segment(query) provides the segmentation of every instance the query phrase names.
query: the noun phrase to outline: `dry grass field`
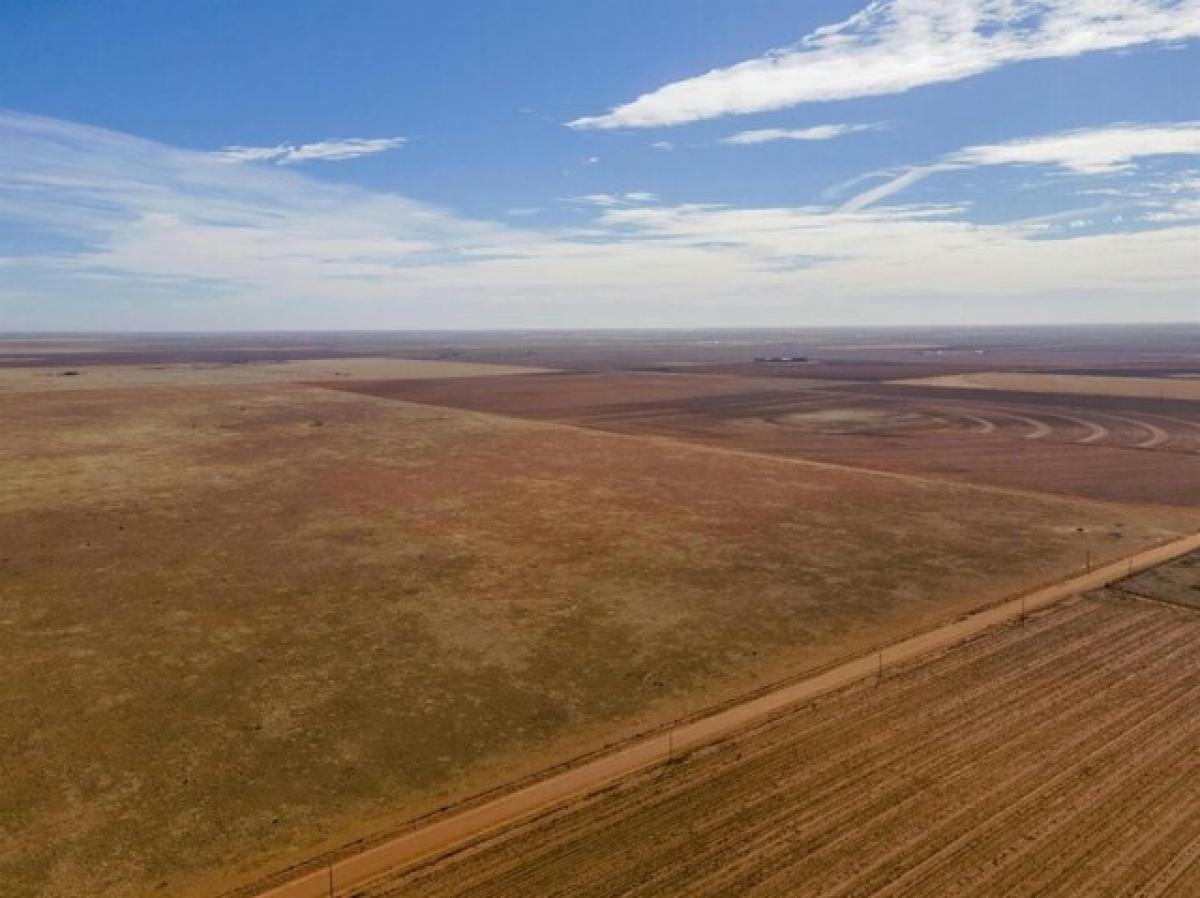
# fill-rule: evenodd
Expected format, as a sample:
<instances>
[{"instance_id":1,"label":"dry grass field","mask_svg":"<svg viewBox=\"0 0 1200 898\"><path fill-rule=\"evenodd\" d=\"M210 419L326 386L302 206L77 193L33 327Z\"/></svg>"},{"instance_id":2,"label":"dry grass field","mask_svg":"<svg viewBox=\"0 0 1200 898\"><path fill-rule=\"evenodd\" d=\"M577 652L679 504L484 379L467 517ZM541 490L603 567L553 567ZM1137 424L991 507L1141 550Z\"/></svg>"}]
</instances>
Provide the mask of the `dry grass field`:
<instances>
[{"instance_id":1,"label":"dry grass field","mask_svg":"<svg viewBox=\"0 0 1200 898\"><path fill-rule=\"evenodd\" d=\"M341 359L313 359L236 363L228 362L205 362L150 365L100 365L72 366L68 360L58 367L0 367L0 393L109 389L126 387L225 385L268 383L289 383L299 381L351 380L391 378L410 380L489 376L536 372L540 369L450 361L377 358L345 358Z\"/></svg>"},{"instance_id":2,"label":"dry grass field","mask_svg":"<svg viewBox=\"0 0 1200 898\"><path fill-rule=\"evenodd\" d=\"M209 894L659 723L1082 567L1081 532L1099 561L1195 528L1195 510L1118 506L847 470L563 425L399 402L297 383L17 392L1 396L0 505L0 782L0 878L6 894L51 897Z\"/></svg>"},{"instance_id":3,"label":"dry grass field","mask_svg":"<svg viewBox=\"0 0 1200 898\"><path fill-rule=\"evenodd\" d=\"M765 725L628 780L433 864L376 883L358 893L373 898L552 896L948 896L1032 896L1129 895L1186 898L1200 893L1200 758L1195 749L1200 724L1200 612L1099 592L986 634L968 643L801 706Z\"/></svg>"}]
</instances>

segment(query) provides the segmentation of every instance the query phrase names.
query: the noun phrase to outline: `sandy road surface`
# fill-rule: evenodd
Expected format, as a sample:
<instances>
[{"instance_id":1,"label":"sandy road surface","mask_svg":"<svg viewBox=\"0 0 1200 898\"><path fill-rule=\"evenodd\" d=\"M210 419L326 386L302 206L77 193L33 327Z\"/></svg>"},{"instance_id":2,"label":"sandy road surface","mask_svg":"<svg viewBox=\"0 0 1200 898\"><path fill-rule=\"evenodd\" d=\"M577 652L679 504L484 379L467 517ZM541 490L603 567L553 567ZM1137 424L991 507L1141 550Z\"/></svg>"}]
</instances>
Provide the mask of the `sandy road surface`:
<instances>
[{"instance_id":1,"label":"sandy road surface","mask_svg":"<svg viewBox=\"0 0 1200 898\"><path fill-rule=\"evenodd\" d=\"M1025 627L1003 627L887 675L881 682L851 685L667 766L644 773L442 860L366 886L361 894L373 898L545 896L867 896L1051 896L1104 895L1191 896L1200 874L1200 756L1192 749L1200 719L1200 687L1193 674L1200 662L1200 613L1098 593L1035 615Z\"/></svg>"},{"instance_id":2,"label":"sandy road surface","mask_svg":"<svg viewBox=\"0 0 1200 898\"><path fill-rule=\"evenodd\" d=\"M261 893L261 898L319 898L340 892L385 873L430 858L638 772L722 738L785 709L874 675L882 667L898 664L963 641L1008 620L1200 549L1200 534L1193 534L963 617L942 626L892 644L875 653L855 658L722 710L632 742L615 751L428 824L372 848Z\"/></svg>"}]
</instances>

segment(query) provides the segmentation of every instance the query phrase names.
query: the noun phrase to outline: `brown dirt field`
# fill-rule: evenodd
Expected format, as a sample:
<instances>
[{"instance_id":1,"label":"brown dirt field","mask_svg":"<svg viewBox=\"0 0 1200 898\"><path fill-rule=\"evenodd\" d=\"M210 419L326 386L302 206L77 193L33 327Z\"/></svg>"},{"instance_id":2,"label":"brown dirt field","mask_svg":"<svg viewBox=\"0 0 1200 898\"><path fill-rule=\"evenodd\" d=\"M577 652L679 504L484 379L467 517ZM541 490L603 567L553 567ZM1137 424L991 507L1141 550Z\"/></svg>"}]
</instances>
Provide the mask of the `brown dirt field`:
<instances>
[{"instance_id":1,"label":"brown dirt field","mask_svg":"<svg viewBox=\"0 0 1200 898\"><path fill-rule=\"evenodd\" d=\"M983 372L929 377L898 381L899 383L920 386L1014 391L1040 393L1099 395L1193 401L1200 400L1200 382L1184 378L1150 378L1064 374L997 372Z\"/></svg>"},{"instance_id":2,"label":"brown dirt field","mask_svg":"<svg viewBox=\"0 0 1200 898\"><path fill-rule=\"evenodd\" d=\"M465 389L462 383L432 379L421 381L391 380L361 381L349 386L350 391L366 395L508 415L554 421L584 422L598 416L677 408L681 402L701 408L716 400L742 402L746 396L787 401L825 390L830 384L820 381L738 378L685 373L637 372L569 373L565 372L508 377L493 383L478 382Z\"/></svg>"},{"instance_id":3,"label":"brown dirt field","mask_svg":"<svg viewBox=\"0 0 1200 898\"><path fill-rule=\"evenodd\" d=\"M355 891L368 898L471 896L757 896L1059 896L1094 895L1191 896L1200 876L1200 756L1193 750L1200 725L1200 614L1168 605L1099 593L1030 617L1025 627L1007 626L888 675L829 695L738 736L621 783L442 860Z\"/></svg>"},{"instance_id":4,"label":"brown dirt field","mask_svg":"<svg viewBox=\"0 0 1200 898\"><path fill-rule=\"evenodd\" d=\"M0 879L9 895L206 895L628 735L1024 588L1071 573L1081 564L1078 527L1092 535L1097 561L1196 527L1195 512L1126 508L887 477L548 424L389 401L305 386L261 385L21 394L0 397L6 428L0 485L0 782Z\"/></svg>"},{"instance_id":5,"label":"brown dirt field","mask_svg":"<svg viewBox=\"0 0 1200 898\"><path fill-rule=\"evenodd\" d=\"M1085 396L1068 398L954 389L941 396L934 387L839 385L821 381L753 379L730 376L625 372L618 374L562 374L494 379L488 381L358 382L343 388L376 396L570 423L610 431L666 436L709 445L938 478L1112 501L1194 507L1200 504L1200 409L1190 403Z\"/></svg>"},{"instance_id":6,"label":"brown dirt field","mask_svg":"<svg viewBox=\"0 0 1200 898\"><path fill-rule=\"evenodd\" d=\"M782 364L750 363L700 366L689 370L695 373L742 377L788 379L796 378L813 380L887 382L902 378L922 378L981 371L994 367L991 361L973 364L948 362L898 361L876 360L861 361L852 359L814 359L809 363Z\"/></svg>"},{"instance_id":7,"label":"brown dirt field","mask_svg":"<svg viewBox=\"0 0 1200 898\"><path fill-rule=\"evenodd\" d=\"M225 362L151 365L94 365L74 368L65 360L57 367L0 367L0 393L106 389L157 386L205 386L331 380L366 380L384 378L410 379L476 377L533 373L542 369L443 361L372 358L290 360L238 364Z\"/></svg>"}]
</instances>

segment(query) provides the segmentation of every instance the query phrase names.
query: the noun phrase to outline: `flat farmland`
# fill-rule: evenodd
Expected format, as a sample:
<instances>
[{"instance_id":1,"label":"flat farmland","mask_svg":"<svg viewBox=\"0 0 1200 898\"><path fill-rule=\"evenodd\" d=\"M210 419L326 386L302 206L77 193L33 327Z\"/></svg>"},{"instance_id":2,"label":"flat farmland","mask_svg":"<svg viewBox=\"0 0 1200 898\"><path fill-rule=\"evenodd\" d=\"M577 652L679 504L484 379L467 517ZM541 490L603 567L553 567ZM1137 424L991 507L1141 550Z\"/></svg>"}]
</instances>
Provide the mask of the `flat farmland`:
<instances>
[{"instance_id":1,"label":"flat farmland","mask_svg":"<svg viewBox=\"0 0 1200 898\"><path fill-rule=\"evenodd\" d=\"M1015 391L1024 392L1113 396L1200 401L1200 379L1193 377L1154 377L1108 376L1042 373L985 372L911 379L900 382L922 386Z\"/></svg>"},{"instance_id":2,"label":"flat farmland","mask_svg":"<svg viewBox=\"0 0 1200 898\"><path fill-rule=\"evenodd\" d=\"M208 895L394 828L419 815L690 713L1082 568L1081 533L1099 562L1196 528L1194 509L1132 508L849 470L571 426L388 400L297 383L13 393L0 397L5 426L0 487L0 721L0 879L9 895Z\"/></svg>"},{"instance_id":3,"label":"flat farmland","mask_svg":"<svg viewBox=\"0 0 1200 898\"><path fill-rule=\"evenodd\" d=\"M1103 396L1069 396L814 380L801 377L758 378L682 373L621 373L525 375L484 381L356 382L343 388L378 396L573 424L603 430L664 436L720 447L1011 488L1121 502L1195 506L1200 504L1200 403Z\"/></svg>"},{"instance_id":4,"label":"flat farmland","mask_svg":"<svg viewBox=\"0 0 1200 898\"><path fill-rule=\"evenodd\" d=\"M635 777L420 868L391 876L357 892L369 898L654 895L725 896L1063 896L1090 895L1193 896L1200 886L1200 757L1194 750L1200 726L1200 612L1100 592L1041 613L885 675L822 697L761 726Z\"/></svg>"},{"instance_id":5,"label":"flat farmland","mask_svg":"<svg viewBox=\"0 0 1200 898\"><path fill-rule=\"evenodd\" d=\"M0 367L0 393L107 389L136 387L226 385L266 383L288 383L305 380L345 380L392 378L407 379L477 377L539 372L543 369L449 361L382 358L293 359L236 363L227 361L159 364L155 365L72 365L68 356L56 366Z\"/></svg>"}]
</instances>

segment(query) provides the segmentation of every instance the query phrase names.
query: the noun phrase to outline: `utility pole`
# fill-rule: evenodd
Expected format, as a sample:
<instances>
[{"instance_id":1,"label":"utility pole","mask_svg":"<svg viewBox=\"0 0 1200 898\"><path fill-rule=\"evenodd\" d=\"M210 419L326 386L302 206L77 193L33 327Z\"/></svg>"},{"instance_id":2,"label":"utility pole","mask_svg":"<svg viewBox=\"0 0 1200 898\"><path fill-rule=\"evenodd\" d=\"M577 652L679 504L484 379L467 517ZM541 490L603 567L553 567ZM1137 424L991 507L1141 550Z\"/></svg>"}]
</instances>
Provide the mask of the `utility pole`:
<instances>
[{"instance_id":1,"label":"utility pole","mask_svg":"<svg viewBox=\"0 0 1200 898\"><path fill-rule=\"evenodd\" d=\"M1085 571L1090 573L1091 569L1090 548L1090 544L1086 527L1076 527L1076 532L1080 534L1081 539L1084 543L1085 549Z\"/></svg>"}]
</instances>

